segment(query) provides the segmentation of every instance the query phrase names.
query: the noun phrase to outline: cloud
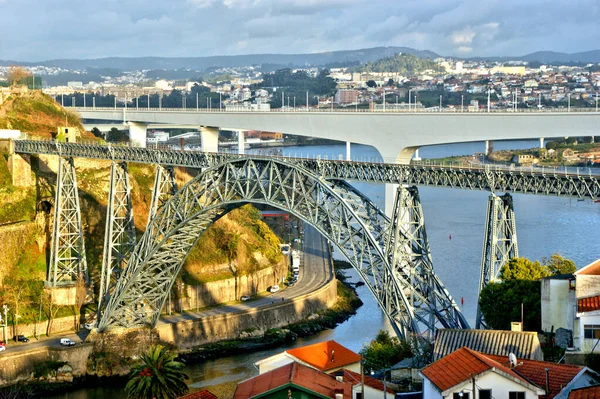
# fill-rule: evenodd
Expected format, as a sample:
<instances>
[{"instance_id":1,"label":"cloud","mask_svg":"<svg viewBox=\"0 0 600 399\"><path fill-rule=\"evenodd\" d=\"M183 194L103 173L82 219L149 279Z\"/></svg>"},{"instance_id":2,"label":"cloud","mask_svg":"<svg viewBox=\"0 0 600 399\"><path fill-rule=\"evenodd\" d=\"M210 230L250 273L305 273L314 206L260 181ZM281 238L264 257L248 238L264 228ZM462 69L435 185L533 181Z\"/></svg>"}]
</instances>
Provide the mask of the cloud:
<instances>
[{"instance_id":1,"label":"cloud","mask_svg":"<svg viewBox=\"0 0 600 399\"><path fill-rule=\"evenodd\" d=\"M89 0L21 0L17 1L0 0L0 15L11 15L3 23L0 33L19 32L0 42L0 59L12 59L28 61L61 58L93 58L109 56L177 56L228 55L244 53L302 53L384 46L403 46L431 50L443 55L520 55L539 50L574 52L599 48L596 39L600 34L600 2L596 0L572 0L565 2L550 0L407 0L195 0L105 0L101 1Z\"/></svg>"}]
</instances>

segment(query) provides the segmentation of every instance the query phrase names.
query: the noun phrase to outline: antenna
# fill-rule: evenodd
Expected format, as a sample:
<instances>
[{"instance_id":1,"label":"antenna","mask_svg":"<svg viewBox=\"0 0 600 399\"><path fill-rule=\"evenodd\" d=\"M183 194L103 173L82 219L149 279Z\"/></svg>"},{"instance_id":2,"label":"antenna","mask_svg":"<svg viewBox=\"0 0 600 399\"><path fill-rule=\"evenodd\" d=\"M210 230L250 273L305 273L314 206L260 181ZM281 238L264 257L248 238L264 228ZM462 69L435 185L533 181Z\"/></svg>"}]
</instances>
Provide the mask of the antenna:
<instances>
[{"instance_id":1,"label":"antenna","mask_svg":"<svg viewBox=\"0 0 600 399\"><path fill-rule=\"evenodd\" d=\"M511 369L517 366L517 359L515 354L514 353L510 353L509 356L509 368L511 368Z\"/></svg>"}]
</instances>

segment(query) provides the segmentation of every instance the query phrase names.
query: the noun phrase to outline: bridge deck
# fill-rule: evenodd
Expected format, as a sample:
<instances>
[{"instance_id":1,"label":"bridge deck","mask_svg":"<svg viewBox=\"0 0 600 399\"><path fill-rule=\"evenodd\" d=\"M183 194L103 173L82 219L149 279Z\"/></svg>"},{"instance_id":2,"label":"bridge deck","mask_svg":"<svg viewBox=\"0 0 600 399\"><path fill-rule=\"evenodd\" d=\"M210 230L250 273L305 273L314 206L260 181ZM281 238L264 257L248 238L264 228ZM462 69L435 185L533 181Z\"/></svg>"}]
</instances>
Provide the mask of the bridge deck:
<instances>
[{"instance_id":1,"label":"bridge deck","mask_svg":"<svg viewBox=\"0 0 600 399\"><path fill-rule=\"evenodd\" d=\"M496 165L436 165L418 164L406 165L387 163L280 157L283 161L299 164L313 173L326 179L353 180L358 181L397 184L420 185L467 189L545 195L584 197L595 199L600 197L600 175L591 173L591 169L585 169L586 173L568 170L560 171L554 168L538 168L518 169ZM270 159L275 157L169 150L94 144L60 143L52 141L14 140L15 152L25 154L41 154L143 163L193 168L209 168L234 159L245 158Z\"/></svg>"}]
</instances>

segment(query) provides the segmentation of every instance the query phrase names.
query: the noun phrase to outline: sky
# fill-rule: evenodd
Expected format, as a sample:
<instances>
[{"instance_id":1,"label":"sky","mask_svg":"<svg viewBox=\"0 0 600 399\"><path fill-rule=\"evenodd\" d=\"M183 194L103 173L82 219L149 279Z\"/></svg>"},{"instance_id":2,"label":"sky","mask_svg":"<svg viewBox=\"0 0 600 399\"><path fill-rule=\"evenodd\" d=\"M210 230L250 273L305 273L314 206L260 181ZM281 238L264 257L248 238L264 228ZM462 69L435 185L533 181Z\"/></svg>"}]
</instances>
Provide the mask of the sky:
<instances>
[{"instance_id":1,"label":"sky","mask_svg":"<svg viewBox=\"0 0 600 399\"><path fill-rule=\"evenodd\" d=\"M83 58L159 56L172 57L274 53L310 53L384 46L403 46L432 51L445 56L516 56L542 50L573 52L600 49L600 0L302 0L0 0L0 60L35 61L64 58Z\"/></svg>"}]
</instances>

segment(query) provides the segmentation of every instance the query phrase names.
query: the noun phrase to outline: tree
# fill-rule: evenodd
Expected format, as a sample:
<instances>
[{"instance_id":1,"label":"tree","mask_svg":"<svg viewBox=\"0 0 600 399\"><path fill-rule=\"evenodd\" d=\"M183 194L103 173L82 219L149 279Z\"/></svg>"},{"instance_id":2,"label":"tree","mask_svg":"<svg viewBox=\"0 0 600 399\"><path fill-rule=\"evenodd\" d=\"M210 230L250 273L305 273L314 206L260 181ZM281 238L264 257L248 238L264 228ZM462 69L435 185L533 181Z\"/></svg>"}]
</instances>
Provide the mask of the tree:
<instances>
[{"instance_id":1,"label":"tree","mask_svg":"<svg viewBox=\"0 0 600 399\"><path fill-rule=\"evenodd\" d=\"M523 329L527 331L539 331L541 328L541 292L540 281L528 280L509 280L502 282L492 282L485 286L480 293L479 304L481 312L486 323L491 329L508 330L511 328L511 322L521 320L521 304L523 308Z\"/></svg>"},{"instance_id":2,"label":"tree","mask_svg":"<svg viewBox=\"0 0 600 399\"><path fill-rule=\"evenodd\" d=\"M185 364L174 360L178 355L161 345L155 345L150 348L147 354L142 355L141 359L143 363L133 368L130 374L130 379L125 388L128 398L137 399L167 399L176 398L188 392L188 388L185 382L189 377L181 370Z\"/></svg>"},{"instance_id":3,"label":"tree","mask_svg":"<svg viewBox=\"0 0 600 399\"><path fill-rule=\"evenodd\" d=\"M523 280L534 281L549 275L547 268L539 263L538 261L533 262L526 258L513 258L501 268L499 277L504 281L515 280Z\"/></svg>"},{"instance_id":4,"label":"tree","mask_svg":"<svg viewBox=\"0 0 600 399\"><path fill-rule=\"evenodd\" d=\"M31 75L28 71L21 67L15 66L11 66L9 69L8 76L8 80L9 84L14 85L22 83L25 79Z\"/></svg>"},{"instance_id":5,"label":"tree","mask_svg":"<svg viewBox=\"0 0 600 399\"><path fill-rule=\"evenodd\" d=\"M393 337L386 331L380 330L375 339L361 349L360 353L364 360L364 368L365 372L375 371L390 367L407 357L412 357L411 345L406 341L400 341L397 337Z\"/></svg>"},{"instance_id":6,"label":"tree","mask_svg":"<svg viewBox=\"0 0 600 399\"><path fill-rule=\"evenodd\" d=\"M377 85L375 81L373 80L368 80L366 83L367 86L371 88L375 88Z\"/></svg>"},{"instance_id":7,"label":"tree","mask_svg":"<svg viewBox=\"0 0 600 399\"><path fill-rule=\"evenodd\" d=\"M560 254L556 253L549 258L543 258L542 260L550 275L570 274L576 271L576 267L573 261L568 259L563 258Z\"/></svg>"}]
</instances>

